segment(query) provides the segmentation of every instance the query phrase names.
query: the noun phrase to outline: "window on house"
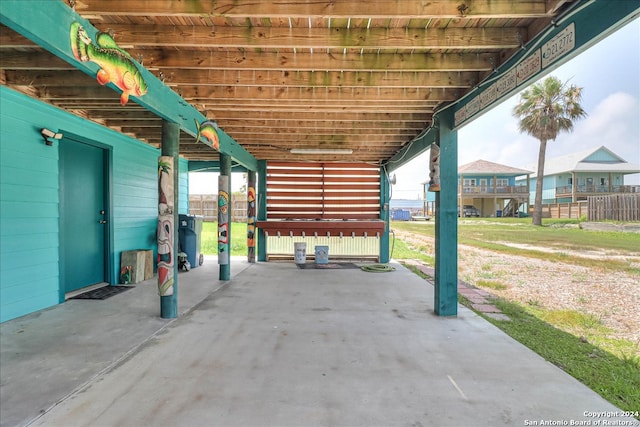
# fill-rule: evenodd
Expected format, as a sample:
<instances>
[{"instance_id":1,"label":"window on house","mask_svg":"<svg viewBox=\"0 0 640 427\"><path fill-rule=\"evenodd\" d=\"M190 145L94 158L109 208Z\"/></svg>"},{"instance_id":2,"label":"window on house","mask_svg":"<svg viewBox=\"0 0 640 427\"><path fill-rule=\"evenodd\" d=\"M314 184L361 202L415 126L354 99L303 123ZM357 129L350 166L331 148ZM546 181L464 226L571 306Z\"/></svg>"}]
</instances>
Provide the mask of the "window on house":
<instances>
[{"instance_id":1,"label":"window on house","mask_svg":"<svg viewBox=\"0 0 640 427\"><path fill-rule=\"evenodd\" d=\"M568 185L572 185L573 183L573 179L574 178L570 177L568 179Z\"/></svg>"}]
</instances>

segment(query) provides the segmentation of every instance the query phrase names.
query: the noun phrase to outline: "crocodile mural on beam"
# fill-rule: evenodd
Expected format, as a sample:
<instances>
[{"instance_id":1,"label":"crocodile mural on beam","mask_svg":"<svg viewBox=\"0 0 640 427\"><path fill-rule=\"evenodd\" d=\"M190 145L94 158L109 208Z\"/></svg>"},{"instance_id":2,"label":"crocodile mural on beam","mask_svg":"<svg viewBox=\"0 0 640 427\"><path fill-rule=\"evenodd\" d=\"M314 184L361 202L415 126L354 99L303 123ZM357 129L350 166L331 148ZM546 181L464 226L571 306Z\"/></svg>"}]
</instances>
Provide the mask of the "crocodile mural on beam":
<instances>
[{"instance_id":1,"label":"crocodile mural on beam","mask_svg":"<svg viewBox=\"0 0 640 427\"><path fill-rule=\"evenodd\" d=\"M97 33L95 44L80 23L75 22L71 25L70 32L71 47L75 58L82 62L93 62L100 66L96 79L102 85L112 83L122 91L120 102L122 106L126 105L130 95L140 97L147 93L148 87L133 59L126 51L120 48L109 34L102 32Z\"/></svg>"}]
</instances>

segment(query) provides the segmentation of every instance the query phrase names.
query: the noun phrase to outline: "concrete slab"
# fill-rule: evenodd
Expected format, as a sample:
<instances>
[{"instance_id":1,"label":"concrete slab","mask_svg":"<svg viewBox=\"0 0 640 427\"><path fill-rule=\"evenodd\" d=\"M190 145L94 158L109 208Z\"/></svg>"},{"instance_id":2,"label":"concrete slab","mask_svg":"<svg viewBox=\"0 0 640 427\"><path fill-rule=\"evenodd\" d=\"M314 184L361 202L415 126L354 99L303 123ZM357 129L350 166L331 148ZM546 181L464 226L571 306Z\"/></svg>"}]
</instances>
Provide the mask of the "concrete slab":
<instances>
[{"instance_id":1,"label":"concrete slab","mask_svg":"<svg viewBox=\"0 0 640 427\"><path fill-rule=\"evenodd\" d=\"M0 324L0 426L23 425L51 407L134 349L173 320L160 318L160 298L157 293L157 282L154 278L138 283L133 289L105 300L69 300L63 304ZM218 280L217 257L206 257L202 266L187 272L180 272L178 278L178 308L180 316L186 313L225 283ZM233 258L231 271L234 276L250 265L241 258Z\"/></svg>"},{"instance_id":2,"label":"concrete slab","mask_svg":"<svg viewBox=\"0 0 640 427\"><path fill-rule=\"evenodd\" d=\"M202 303L148 338L68 396L35 421L34 425L136 426L140 425L275 426L502 426L540 425L542 420L567 422L592 419L589 413L618 410L588 388L515 341L465 307L460 307L458 318L441 318L433 315L433 287L397 263L395 273L374 274L356 270L300 270L291 263L259 263L236 275L229 285L206 297ZM78 337L70 346L56 346L61 370L72 372L80 363L65 361L64 353L75 355L86 352ZM32 350L48 356L48 347L35 342ZM23 390L19 398L29 401L29 391ZM117 341L118 335L110 334L108 340ZM67 331L57 330L57 335L68 335ZM68 339L61 336L52 341Z\"/></svg>"}]
</instances>

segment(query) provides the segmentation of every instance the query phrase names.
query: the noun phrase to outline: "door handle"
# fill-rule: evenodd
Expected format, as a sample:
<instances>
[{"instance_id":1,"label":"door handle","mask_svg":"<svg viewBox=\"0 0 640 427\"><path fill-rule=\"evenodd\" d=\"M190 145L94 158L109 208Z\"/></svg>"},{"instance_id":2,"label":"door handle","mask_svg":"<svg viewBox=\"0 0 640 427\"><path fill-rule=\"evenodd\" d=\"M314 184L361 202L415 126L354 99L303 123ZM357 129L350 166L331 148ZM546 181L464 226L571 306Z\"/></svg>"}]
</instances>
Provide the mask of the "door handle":
<instances>
[{"instance_id":1,"label":"door handle","mask_svg":"<svg viewBox=\"0 0 640 427\"><path fill-rule=\"evenodd\" d=\"M103 219L104 220L100 220L99 223L102 224L106 224L107 222L107 221Z\"/></svg>"}]
</instances>

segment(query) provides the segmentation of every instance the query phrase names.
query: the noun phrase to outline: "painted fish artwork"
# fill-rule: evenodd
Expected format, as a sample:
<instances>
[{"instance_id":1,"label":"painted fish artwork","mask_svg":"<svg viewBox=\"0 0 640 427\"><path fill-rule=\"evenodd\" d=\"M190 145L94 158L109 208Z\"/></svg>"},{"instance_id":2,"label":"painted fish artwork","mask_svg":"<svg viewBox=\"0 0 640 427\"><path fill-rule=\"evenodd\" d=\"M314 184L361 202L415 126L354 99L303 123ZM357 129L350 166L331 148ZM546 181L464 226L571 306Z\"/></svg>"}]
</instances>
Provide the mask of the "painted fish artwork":
<instances>
[{"instance_id":1,"label":"painted fish artwork","mask_svg":"<svg viewBox=\"0 0 640 427\"><path fill-rule=\"evenodd\" d=\"M196 124L197 132L196 140L200 140L201 136L206 139L213 148L219 151L219 139L217 131L218 127L217 123L209 120L199 123L194 120Z\"/></svg>"},{"instance_id":2,"label":"painted fish artwork","mask_svg":"<svg viewBox=\"0 0 640 427\"><path fill-rule=\"evenodd\" d=\"M71 25L70 33L71 47L75 58L82 62L93 62L100 66L96 78L99 84L104 85L112 83L122 91L120 102L122 106L126 105L131 94L138 97L145 95L149 89L133 59L126 51L120 48L109 34L101 32L97 33L95 44L80 23L74 21Z\"/></svg>"}]
</instances>

